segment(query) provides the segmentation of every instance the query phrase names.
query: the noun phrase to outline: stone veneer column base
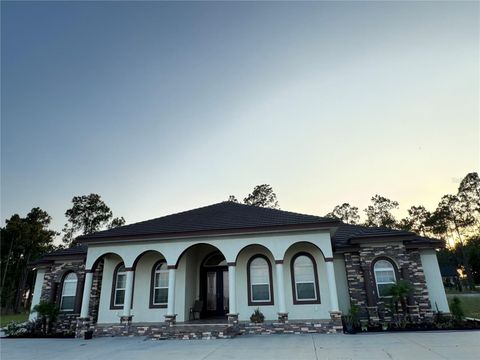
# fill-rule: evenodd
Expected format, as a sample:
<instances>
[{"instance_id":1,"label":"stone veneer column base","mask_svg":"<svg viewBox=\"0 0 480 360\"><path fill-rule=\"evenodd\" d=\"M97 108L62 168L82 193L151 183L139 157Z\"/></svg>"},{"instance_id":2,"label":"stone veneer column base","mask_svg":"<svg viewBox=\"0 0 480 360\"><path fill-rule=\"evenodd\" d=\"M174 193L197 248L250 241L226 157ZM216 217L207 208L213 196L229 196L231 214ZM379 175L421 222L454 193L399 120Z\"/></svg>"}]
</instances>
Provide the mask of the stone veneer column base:
<instances>
[{"instance_id":1,"label":"stone veneer column base","mask_svg":"<svg viewBox=\"0 0 480 360\"><path fill-rule=\"evenodd\" d=\"M237 313L229 314L231 313L227 314L228 324L234 326L238 325L238 318L239 314Z\"/></svg>"},{"instance_id":2,"label":"stone veneer column base","mask_svg":"<svg viewBox=\"0 0 480 360\"><path fill-rule=\"evenodd\" d=\"M120 323L126 325L131 325L132 319L133 319L133 315L129 315L131 316L121 316L120 319Z\"/></svg>"},{"instance_id":3,"label":"stone veneer column base","mask_svg":"<svg viewBox=\"0 0 480 360\"><path fill-rule=\"evenodd\" d=\"M375 324L379 323L380 321L379 313L378 311L378 307L376 306L367 306L368 318L369 322Z\"/></svg>"},{"instance_id":4,"label":"stone veneer column base","mask_svg":"<svg viewBox=\"0 0 480 360\"><path fill-rule=\"evenodd\" d=\"M174 315L167 315L163 316L165 317L165 322L170 326L171 326L175 325L176 321L176 318L177 314L172 314Z\"/></svg>"},{"instance_id":5,"label":"stone veneer column base","mask_svg":"<svg viewBox=\"0 0 480 360\"><path fill-rule=\"evenodd\" d=\"M331 320L331 324L332 332L336 333L339 332L343 332L342 317L342 312L340 311L329 311Z\"/></svg>"},{"instance_id":6,"label":"stone veneer column base","mask_svg":"<svg viewBox=\"0 0 480 360\"><path fill-rule=\"evenodd\" d=\"M267 321L263 323L252 323L245 321L239 321L235 324L197 324L194 326L188 323L179 323L172 325L166 322L147 325L137 325L134 323L129 326L127 330L125 325L118 324L114 325L110 324L97 324L95 328L95 336L146 336L152 339L162 340L171 339L181 339L185 340L198 339L217 339L232 338L238 335L244 334L257 335L280 334L334 334L342 332L341 316L341 312L335 312L332 319L290 320L286 323L275 321ZM232 321L238 314L229 314Z\"/></svg>"},{"instance_id":7,"label":"stone veneer column base","mask_svg":"<svg viewBox=\"0 0 480 360\"><path fill-rule=\"evenodd\" d=\"M91 318L90 317L84 318L80 318L79 316L76 321L75 337L78 338L83 338L86 331L91 330L93 330Z\"/></svg>"},{"instance_id":8,"label":"stone veneer column base","mask_svg":"<svg viewBox=\"0 0 480 360\"><path fill-rule=\"evenodd\" d=\"M287 312L283 313L279 312L277 313L278 317L278 321L282 323L288 323L288 314Z\"/></svg>"}]
</instances>

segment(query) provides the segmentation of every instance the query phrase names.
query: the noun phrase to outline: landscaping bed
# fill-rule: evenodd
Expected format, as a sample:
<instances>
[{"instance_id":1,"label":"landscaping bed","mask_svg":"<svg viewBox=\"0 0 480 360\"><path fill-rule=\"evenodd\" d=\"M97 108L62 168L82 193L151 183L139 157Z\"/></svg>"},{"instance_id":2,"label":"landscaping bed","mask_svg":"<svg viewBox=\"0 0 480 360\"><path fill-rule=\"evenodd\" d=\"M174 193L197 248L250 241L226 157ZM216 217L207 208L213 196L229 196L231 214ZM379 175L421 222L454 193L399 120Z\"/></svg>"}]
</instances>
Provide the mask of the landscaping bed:
<instances>
[{"instance_id":1,"label":"landscaping bed","mask_svg":"<svg viewBox=\"0 0 480 360\"><path fill-rule=\"evenodd\" d=\"M56 334L26 334L10 335L4 338L9 339L23 339L42 338L51 339L56 338L54 339L61 338L67 338L72 339L70 338L75 338L75 334L74 333L62 334L64 333L60 333Z\"/></svg>"}]
</instances>

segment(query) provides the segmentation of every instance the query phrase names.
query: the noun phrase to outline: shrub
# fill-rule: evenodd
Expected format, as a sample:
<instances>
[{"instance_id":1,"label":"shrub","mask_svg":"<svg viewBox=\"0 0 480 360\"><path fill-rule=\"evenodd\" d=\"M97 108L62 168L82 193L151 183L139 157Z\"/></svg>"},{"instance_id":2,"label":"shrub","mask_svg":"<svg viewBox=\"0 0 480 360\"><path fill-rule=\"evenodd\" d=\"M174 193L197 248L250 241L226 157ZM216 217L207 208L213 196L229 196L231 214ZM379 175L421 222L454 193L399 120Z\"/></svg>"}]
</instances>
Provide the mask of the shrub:
<instances>
[{"instance_id":1,"label":"shrub","mask_svg":"<svg viewBox=\"0 0 480 360\"><path fill-rule=\"evenodd\" d=\"M395 312L398 314L399 310L399 302L405 315L407 308L407 297L415 290L410 282L404 280L400 280L400 281L390 287L388 294L391 296L391 300L393 304Z\"/></svg>"},{"instance_id":2,"label":"shrub","mask_svg":"<svg viewBox=\"0 0 480 360\"><path fill-rule=\"evenodd\" d=\"M9 323L8 323L4 331L7 336L15 336L20 334L21 333L22 325L23 324L13 321Z\"/></svg>"},{"instance_id":3,"label":"shrub","mask_svg":"<svg viewBox=\"0 0 480 360\"><path fill-rule=\"evenodd\" d=\"M34 334L38 333L42 323L38 320L33 320L21 323L15 322L13 321L8 324L4 330L6 335L10 337L34 335Z\"/></svg>"},{"instance_id":4,"label":"shrub","mask_svg":"<svg viewBox=\"0 0 480 360\"><path fill-rule=\"evenodd\" d=\"M461 321L464 317L464 312L461 304L461 300L458 297L454 296L450 304L450 310L452 315L456 321Z\"/></svg>"},{"instance_id":5,"label":"shrub","mask_svg":"<svg viewBox=\"0 0 480 360\"><path fill-rule=\"evenodd\" d=\"M250 318L251 322L256 323L263 323L264 321L264 316L262 312L261 312L258 307L253 313Z\"/></svg>"},{"instance_id":6,"label":"shrub","mask_svg":"<svg viewBox=\"0 0 480 360\"><path fill-rule=\"evenodd\" d=\"M39 304L35 305L33 309L32 308L32 313L36 312L41 320L42 324L43 332L44 334L51 333L53 323L55 322L57 317L59 313L59 309L54 302L41 301Z\"/></svg>"}]
</instances>

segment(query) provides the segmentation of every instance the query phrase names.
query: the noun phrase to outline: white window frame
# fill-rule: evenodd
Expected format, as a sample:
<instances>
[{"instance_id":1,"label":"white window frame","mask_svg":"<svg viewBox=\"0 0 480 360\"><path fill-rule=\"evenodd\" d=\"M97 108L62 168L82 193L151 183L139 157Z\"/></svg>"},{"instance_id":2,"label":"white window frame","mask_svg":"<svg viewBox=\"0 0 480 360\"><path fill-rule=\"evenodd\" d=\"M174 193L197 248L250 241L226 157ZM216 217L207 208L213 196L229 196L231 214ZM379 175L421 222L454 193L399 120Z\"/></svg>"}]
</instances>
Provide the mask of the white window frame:
<instances>
[{"instance_id":1,"label":"white window frame","mask_svg":"<svg viewBox=\"0 0 480 360\"><path fill-rule=\"evenodd\" d=\"M250 301L253 303L259 303L272 302L271 288L270 279L270 267L267 260L264 257L260 256L255 256L251 261L249 265L250 288L250 297L251 297ZM253 262L258 259L264 262L266 269L267 277L266 275L267 281L267 282L258 283L254 283L252 277L252 266ZM268 291L268 299L264 299L256 300L253 299L253 287L257 285L267 285Z\"/></svg>"},{"instance_id":2,"label":"white window frame","mask_svg":"<svg viewBox=\"0 0 480 360\"><path fill-rule=\"evenodd\" d=\"M74 297L74 301L76 297L77 288L78 284L78 275L73 272L69 272L65 277L63 281L62 288L61 300L60 305L60 311L66 312L70 311L74 311L75 305L75 301L72 309L66 308L61 308L63 307L64 297ZM65 285L68 283L75 283L75 288L74 295L65 295ZM75 276L75 279L69 279L67 278L71 275Z\"/></svg>"},{"instance_id":3,"label":"white window frame","mask_svg":"<svg viewBox=\"0 0 480 360\"><path fill-rule=\"evenodd\" d=\"M296 301L299 302L306 301L304 302L310 301L314 301L318 300L317 288L316 284L315 275L315 264L310 257L304 254L301 254L296 257L294 261L293 267L294 273L295 293ZM296 272L295 264L300 257L304 257L309 260L311 264L312 276L313 277L312 281L298 281L296 280L296 276L297 270ZM301 284L304 283L309 284L309 283L313 284L314 291L315 297L313 298L300 298L298 293L297 284Z\"/></svg>"},{"instance_id":4,"label":"white window frame","mask_svg":"<svg viewBox=\"0 0 480 360\"><path fill-rule=\"evenodd\" d=\"M389 298L392 296L388 295L381 295L380 292L378 284L379 285L393 285L397 283L397 280L395 268L394 264L390 261L386 259L379 259L375 261L373 268L377 293L378 297L381 298ZM377 275L377 271L391 271L393 275L393 282L391 281L378 281ZM389 264L389 266L387 267L381 267L377 268L377 267L381 262L385 262Z\"/></svg>"},{"instance_id":5,"label":"white window frame","mask_svg":"<svg viewBox=\"0 0 480 360\"><path fill-rule=\"evenodd\" d=\"M154 283L152 295L152 304L155 305L167 305L169 301L161 303L155 302L155 290L162 289L167 289L167 300L168 298L168 287L169 289L168 282L168 275L169 271L166 262L161 262L157 264L155 269L153 283ZM166 273L167 275L167 285L165 286L161 286L157 285L157 274L161 274L162 273ZM165 265L165 269L161 269L163 265L164 267Z\"/></svg>"},{"instance_id":6,"label":"white window frame","mask_svg":"<svg viewBox=\"0 0 480 360\"><path fill-rule=\"evenodd\" d=\"M121 304L117 303L117 293L119 290L123 290L124 292L124 299L125 301L126 291L126 287L122 288L119 288L118 285L118 279L119 275L121 275L125 276L125 287L126 285L126 279L127 273L124 265L121 265L118 269L116 273L115 281L114 288L115 286L114 293L114 306L116 306L121 307L119 306L124 306L124 303ZM122 269L123 267L123 271L119 271Z\"/></svg>"}]
</instances>

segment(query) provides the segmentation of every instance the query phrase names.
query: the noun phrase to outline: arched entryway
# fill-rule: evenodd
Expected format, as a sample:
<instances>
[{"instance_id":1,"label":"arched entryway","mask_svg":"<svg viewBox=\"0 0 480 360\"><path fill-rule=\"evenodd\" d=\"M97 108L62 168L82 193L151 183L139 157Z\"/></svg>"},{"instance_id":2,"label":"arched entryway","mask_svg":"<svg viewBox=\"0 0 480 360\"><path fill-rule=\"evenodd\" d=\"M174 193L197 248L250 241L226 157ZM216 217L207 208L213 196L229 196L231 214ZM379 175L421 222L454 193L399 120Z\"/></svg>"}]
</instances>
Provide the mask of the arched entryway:
<instances>
[{"instance_id":1,"label":"arched entryway","mask_svg":"<svg viewBox=\"0 0 480 360\"><path fill-rule=\"evenodd\" d=\"M185 284L184 303L185 314L184 319L188 321L203 319L225 319L229 309L228 267L224 254L216 247L212 245L204 243L199 243L185 249L177 260L176 267L180 274L184 275ZM182 308L181 300L176 303Z\"/></svg>"},{"instance_id":2,"label":"arched entryway","mask_svg":"<svg viewBox=\"0 0 480 360\"><path fill-rule=\"evenodd\" d=\"M200 290L201 298L204 299L204 303L202 315L203 318L222 317L228 314L229 304L228 271L228 267L225 258L220 251L215 251L206 256L202 262L200 272Z\"/></svg>"}]
</instances>

